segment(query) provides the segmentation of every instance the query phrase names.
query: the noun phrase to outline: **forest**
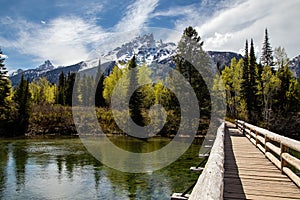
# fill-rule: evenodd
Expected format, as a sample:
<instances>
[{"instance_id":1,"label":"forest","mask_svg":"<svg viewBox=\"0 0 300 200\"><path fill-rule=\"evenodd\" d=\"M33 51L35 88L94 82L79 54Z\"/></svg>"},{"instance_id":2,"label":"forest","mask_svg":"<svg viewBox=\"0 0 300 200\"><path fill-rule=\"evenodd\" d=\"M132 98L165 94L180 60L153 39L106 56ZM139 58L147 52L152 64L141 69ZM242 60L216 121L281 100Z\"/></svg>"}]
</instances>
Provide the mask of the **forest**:
<instances>
[{"instance_id":1,"label":"forest","mask_svg":"<svg viewBox=\"0 0 300 200\"><path fill-rule=\"evenodd\" d=\"M132 85L139 84L151 77L150 67L145 64L138 66L134 55L124 68L120 68L116 65L108 76L104 76L101 66L101 60L99 60L98 73L94 76L81 73L60 74L58 84L52 84L45 77L29 82L22 76L19 86L12 88L4 62L5 58L1 56L0 63L0 137L11 137L29 135L77 135L72 115L72 104L90 106L95 104L95 111L100 125L104 132L110 134L124 134L114 120L114 116L110 107L112 94L117 83L122 77L126 77L124 84L126 89L118 91L120 97L127 97L132 89ZM231 121L237 118L265 128L288 137L299 139L300 135L300 79L296 79L289 67L289 59L283 47L278 47L273 50L269 41L268 32L266 28L261 56L258 60L255 53L253 40L246 41L243 59L238 60L232 59L230 65L223 68L219 67L214 76L213 85L214 92L218 92L221 88L225 89L226 109L226 119ZM211 62L203 47L203 42L194 27L186 27L177 46L177 54L174 58L176 65L175 70L181 74L192 87L196 95L201 113L199 120L198 134L205 134L209 125L211 112L211 101L209 91L202 75L189 61L196 60L198 65L207 65ZM149 110L154 104L162 104L167 114L166 123L161 130L157 130L161 136L171 136L176 134L180 120L180 105L172 89L164 86L163 81L167 82L171 85L176 85L176 79L174 75L163 80L159 80L155 83L143 85L136 90L130 98L129 107L131 117L136 124L144 126L150 123ZM191 57L187 59L184 55L193 52ZM124 114L125 110L117 110L120 115Z\"/></svg>"}]
</instances>

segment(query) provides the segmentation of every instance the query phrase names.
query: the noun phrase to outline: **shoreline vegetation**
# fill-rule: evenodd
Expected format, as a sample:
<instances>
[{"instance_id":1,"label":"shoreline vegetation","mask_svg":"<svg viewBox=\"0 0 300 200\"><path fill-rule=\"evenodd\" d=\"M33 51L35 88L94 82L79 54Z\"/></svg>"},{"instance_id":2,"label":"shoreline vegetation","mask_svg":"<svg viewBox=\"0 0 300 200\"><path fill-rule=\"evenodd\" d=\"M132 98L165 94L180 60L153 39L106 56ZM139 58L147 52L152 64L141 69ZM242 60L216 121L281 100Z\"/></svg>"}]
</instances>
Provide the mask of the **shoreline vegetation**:
<instances>
[{"instance_id":1,"label":"shoreline vegetation","mask_svg":"<svg viewBox=\"0 0 300 200\"><path fill-rule=\"evenodd\" d=\"M156 127L155 132L157 136L172 137L176 134L180 126L182 109L193 109L195 105L189 105L185 108L181 108L177 95L183 96L183 101L188 101L189 97L183 88L178 94L173 94L172 89L164 86L164 82L173 87L182 88L177 81L175 74L155 83L143 85L144 81L149 82L152 72L146 64L138 66L134 55L124 68L114 67L109 75L105 76L99 59L98 72L94 76L82 73L76 73L60 74L58 83L50 83L45 77L29 82L22 76L19 85L13 88L9 79L7 70L4 64L5 59L1 50L0 51L0 137L33 137L58 135L63 136L77 136L77 129L90 130L89 134L95 134L96 126L100 125L104 133L110 135L120 135L124 134L115 122L114 117L110 108L112 95L119 81L123 81L124 88L115 91L120 99L129 99L129 110L130 116L135 123L140 126L147 126L152 120L161 121L162 112L151 112L151 107L159 103L165 110L166 122L161 130ZM189 27L184 30L182 37L177 46L177 54L174 58L175 70L181 74L192 88L196 96L201 113L199 120L199 125L197 133L198 137L205 135L208 129L210 122L212 104L210 93L218 94L221 103L224 97L226 101L226 118L230 120L235 119L241 119L255 125L265 128L282 135L300 140L300 79L295 77L289 67L289 60L284 48L278 47L273 51L269 42L269 36L266 28L261 59L256 59L253 39L248 46L248 39L245 44L245 54L241 60L232 59L229 66L222 67L217 62L213 83L212 92L207 88L206 81L193 65L203 68L205 75L211 75L207 66L211 66L211 60L203 49L203 42L194 28ZM95 124L89 121L82 121L82 127L75 127L71 105L80 107L84 105L89 106L95 105L95 113L99 124ZM127 109L121 108L116 112L122 120L128 113ZM134 91L133 85L142 85ZM186 58L195 62L191 64ZM128 123L124 119L125 127ZM191 56L189 52L194 52ZM224 96L221 91L225 91Z\"/></svg>"}]
</instances>

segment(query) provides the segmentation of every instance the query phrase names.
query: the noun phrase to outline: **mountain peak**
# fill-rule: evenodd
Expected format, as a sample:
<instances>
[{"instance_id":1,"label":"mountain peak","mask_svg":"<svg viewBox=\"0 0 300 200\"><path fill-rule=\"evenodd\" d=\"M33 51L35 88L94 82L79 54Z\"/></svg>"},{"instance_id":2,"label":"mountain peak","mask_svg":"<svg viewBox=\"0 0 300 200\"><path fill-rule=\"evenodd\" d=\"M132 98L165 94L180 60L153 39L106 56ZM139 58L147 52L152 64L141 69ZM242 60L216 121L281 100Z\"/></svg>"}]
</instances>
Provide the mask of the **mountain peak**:
<instances>
[{"instance_id":1,"label":"mountain peak","mask_svg":"<svg viewBox=\"0 0 300 200\"><path fill-rule=\"evenodd\" d=\"M110 52L106 55L103 57L115 57L114 59L118 62L127 63L132 57L135 53L138 64L146 63L149 64L154 63L158 63L168 57L169 58L175 53L176 49L176 45L173 43L163 43L162 40L158 41L157 42L154 38L153 33L149 33L135 38L131 41L124 44L121 47L117 48Z\"/></svg>"},{"instance_id":2,"label":"mountain peak","mask_svg":"<svg viewBox=\"0 0 300 200\"><path fill-rule=\"evenodd\" d=\"M43 71L48 70L53 70L55 68L53 64L48 60L46 60L43 64L37 67L37 70Z\"/></svg>"}]
</instances>

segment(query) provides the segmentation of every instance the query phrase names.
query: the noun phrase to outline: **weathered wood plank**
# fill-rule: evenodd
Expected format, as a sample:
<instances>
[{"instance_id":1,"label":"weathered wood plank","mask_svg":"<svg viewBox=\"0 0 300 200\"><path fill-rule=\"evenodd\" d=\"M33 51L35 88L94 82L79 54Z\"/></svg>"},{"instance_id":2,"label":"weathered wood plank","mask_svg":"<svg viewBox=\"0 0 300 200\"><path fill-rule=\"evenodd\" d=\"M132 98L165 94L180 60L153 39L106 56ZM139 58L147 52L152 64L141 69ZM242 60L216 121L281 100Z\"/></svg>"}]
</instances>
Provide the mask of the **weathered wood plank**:
<instances>
[{"instance_id":1,"label":"weathered wood plank","mask_svg":"<svg viewBox=\"0 0 300 200\"><path fill-rule=\"evenodd\" d=\"M248 138L246 137L237 136L236 129L232 135L230 134L232 129L231 127L227 133L226 131L225 140L225 156L224 189L224 199L296 199L300 200L300 190L287 176L282 174L275 165L271 163L261 151L252 144L254 140L250 142ZM268 152L267 157L277 161L275 161L279 166L280 161ZM271 145L269 145L275 152L278 153L278 149ZM288 167L283 169L287 171Z\"/></svg>"},{"instance_id":2,"label":"weathered wood plank","mask_svg":"<svg viewBox=\"0 0 300 200\"><path fill-rule=\"evenodd\" d=\"M215 140L209 157L205 167L196 184L189 198L191 200L201 200L212 199L219 200L223 199L224 171L224 145L225 127L225 123L222 124L218 129L217 135Z\"/></svg>"}]
</instances>

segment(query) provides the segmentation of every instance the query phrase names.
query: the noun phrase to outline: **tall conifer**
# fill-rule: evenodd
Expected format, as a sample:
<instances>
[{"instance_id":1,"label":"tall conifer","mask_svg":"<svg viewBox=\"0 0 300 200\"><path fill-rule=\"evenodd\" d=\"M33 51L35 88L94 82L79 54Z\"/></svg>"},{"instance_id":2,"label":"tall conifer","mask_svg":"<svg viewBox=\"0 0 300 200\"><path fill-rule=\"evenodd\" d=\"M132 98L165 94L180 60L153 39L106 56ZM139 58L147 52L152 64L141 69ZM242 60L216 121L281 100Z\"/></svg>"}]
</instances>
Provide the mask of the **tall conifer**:
<instances>
[{"instance_id":1,"label":"tall conifer","mask_svg":"<svg viewBox=\"0 0 300 200\"><path fill-rule=\"evenodd\" d=\"M261 64L264 66L273 66L273 55L272 55L273 53L272 48L269 41L268 31L266 27L265 32L265 36L262 49L262 54L260 60Z\"/></svg>"}]
</instances>

